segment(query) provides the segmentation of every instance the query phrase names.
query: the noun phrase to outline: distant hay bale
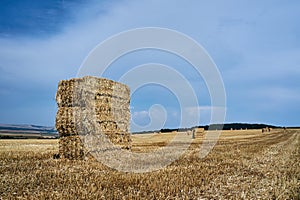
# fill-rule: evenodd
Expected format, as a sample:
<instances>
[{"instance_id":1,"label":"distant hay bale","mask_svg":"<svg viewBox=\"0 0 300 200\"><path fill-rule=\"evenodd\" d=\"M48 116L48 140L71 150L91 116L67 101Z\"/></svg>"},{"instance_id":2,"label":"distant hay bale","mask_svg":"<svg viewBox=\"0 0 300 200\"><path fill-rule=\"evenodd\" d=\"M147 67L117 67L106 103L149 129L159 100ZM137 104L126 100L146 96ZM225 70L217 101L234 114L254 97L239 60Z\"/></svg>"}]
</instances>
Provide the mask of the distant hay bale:
<instances>
[{"instance_id":1,"label":"distant hay bale","mask_svg":"<svg viewBox=\"0 0 300 200\"><path fill-rule=\"evenodd\" d=\"M60 136L59 149L61 158L76 159L82 159L88 153L83 144L82 137L89 134L98 135L105 134L110 141L115 145L119 146L124 149L131 149L131 140L129 130L130 112L129 108L130 100L130 90L126 85L107 79L88 76L81 78L75 78L68 80L63 80L59 82L56 97L58 108L56 119L56 128Z\"/></svg>"},{"instance_id":2,"label":"distant hay bale","mask_svg":"<svg viewBox=\"0 0 300 200\"><path fill-rule=\"evenodd\" d=\"M192 131L192 137L193 139L200 135L204 133L205 129L203 128L194 128Z\"/></svg>"},{"instance_id":3,"label":"distant hay bale","mask_svg":"<svg viewBox=\"0 0 300 200\"><path fill-rule=\"evenodd\" d=\"M194 129L196 134L199 134L204 133L205 129L203 128L196 128Z\"/></svg>"},{"instance_id":4,"label":"distant hay bale","mask_svg":"<svg viewBox=\"0 0 300 200\"><path fill-rule=\"evenodd\" d=\"M262 128L262 133L266 132L270 132L270 128L266 127L267 128Z\"/></svg>"}]
</instances>

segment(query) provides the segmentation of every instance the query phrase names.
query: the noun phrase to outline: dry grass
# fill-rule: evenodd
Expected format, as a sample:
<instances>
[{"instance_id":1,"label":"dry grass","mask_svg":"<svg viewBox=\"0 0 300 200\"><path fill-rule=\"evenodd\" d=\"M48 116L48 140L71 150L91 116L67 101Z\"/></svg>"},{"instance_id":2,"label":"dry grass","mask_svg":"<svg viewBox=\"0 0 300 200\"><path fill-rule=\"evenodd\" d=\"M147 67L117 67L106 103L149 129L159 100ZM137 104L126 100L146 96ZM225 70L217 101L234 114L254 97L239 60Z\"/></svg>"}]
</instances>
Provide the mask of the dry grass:
<instances>
[{"instance_id":1,"label":"dry grass","mask_svg":"<svg viewBox=\"0 0 300 200\"><path fill-rule=\"evenodd\" d=\"M0 140L0 199L198 199L299 199L300 187L300 130L290 130L286 132L275 130L270 133L261 134L261 130L248 131L224 131L218 143L210 154L204 159L197 158L198 152L197 148L203 140L202 136L197 137L186 154L166 168L155 172L139 174L119 172L104 166L97 162L91 160L87 161L56 160L52 158L53 154L58 152L58 140ZM152 150L167 143L173 136L172 134L158 134L154 136L133 136L133 150L138 152Z\"/></svg>"},{"instance_id":2,"label":"dry grass","mask_svg":"<svg viewBox=\"0 0 300 200\"><path fill-rule=\"evenodd\" d=\"M135 152L150 152L162 146L164 146L168 144L174 137L176 133L155 133L153 134L142 134L132 135L132 151Z\"/></svg>"}]
</instances>

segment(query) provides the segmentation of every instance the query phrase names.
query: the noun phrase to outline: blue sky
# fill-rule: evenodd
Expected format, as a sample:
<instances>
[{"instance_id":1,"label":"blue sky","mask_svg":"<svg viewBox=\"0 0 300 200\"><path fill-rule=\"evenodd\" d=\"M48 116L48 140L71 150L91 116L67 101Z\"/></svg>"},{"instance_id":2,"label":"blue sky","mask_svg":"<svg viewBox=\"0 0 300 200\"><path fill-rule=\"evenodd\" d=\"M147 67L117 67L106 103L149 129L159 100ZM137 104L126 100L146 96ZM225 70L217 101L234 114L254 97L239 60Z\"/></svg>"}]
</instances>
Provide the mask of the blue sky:
<instances>
[{"instance_id":1,"label":"blue sky","mask_svg":"<svg viewBox=\"0 0 300 200\"><path fill-rule=\"evenodd\" d=\"M300 37L300 2L272 0L260 1L167 1L123 0L119 1L49 0L40 1L30 0L2 0L0 4L0 119L0 123L54 125L56 111L55 94L59 80L75 77L80 66L84 59L95 46L110 36L129 29L145 27L159 27L173 29L188 35L204 47L216 64L223 79L227 95L226 122L268 123L277 125L294 126L299 125L300 101ZM104 76L118 81L122 72L144 63L162 63L177 69L191 82L199 101L198 107L183 108L192 118L195 114L195 110L200 109L200 124L207 124L210 120L210 97L203 79L195 74L185 61L169 53L151 50L146 50L129 54L115 61ZM169 89L153 85L149 85L139 89L132 94L131 107L133 122L147 129L147 125L150 121L149 112L152 105L160 104L164 109L154 110L160 106L153 107L153 117L158 119L166 117L165 127L178 127L180 113L178 101Z\"/></svg>"}]
</instances>

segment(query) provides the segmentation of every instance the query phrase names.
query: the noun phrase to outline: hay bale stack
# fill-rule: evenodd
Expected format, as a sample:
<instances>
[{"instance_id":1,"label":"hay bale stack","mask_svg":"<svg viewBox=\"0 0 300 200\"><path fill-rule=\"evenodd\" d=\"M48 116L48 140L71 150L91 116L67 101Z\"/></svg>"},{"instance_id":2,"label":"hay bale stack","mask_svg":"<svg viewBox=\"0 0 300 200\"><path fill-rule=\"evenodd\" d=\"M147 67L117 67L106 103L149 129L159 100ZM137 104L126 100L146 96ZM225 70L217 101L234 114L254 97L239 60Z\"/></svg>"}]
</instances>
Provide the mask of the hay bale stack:
<instances>
[{"instance_id":1,"label":"hay bale stack","mask_svg":"<svg viewBox=\"0 0 300 200\"><path fill-rule=\"evenodd\" d=\"M266 132L270 132L270 130L267 126L266 128L262 128L262 133Z\"/></svg>"},{"instance_id":2,"label":"hay bale stack","mask_svg":"<svg viewBox=\"0 0 300 200\"><path fill-rule=\"evenodd\" d=\"M194 130L196 135L202 135L200 134L204 133L205 129L204 131L204 128L195 128Z\"/></svg>"},{"instance_id":3,"label":"hay bale stack","mask_svg":"<svg viewBox=\"0 0 300 200\"><path fill-rule=\"evenodd\" d=\"M107 137L113 144L125 149L131 149L131 140L129 130L130 112L129 108L130 100L130 89L125 85L108 79L85 76L87 77L59 81L56 97L58 108L56 119L56 128L60 135L60 140L59 145L61 157L72 159L81 159L87 154L87 150L85 149L82 141L84 136L91 135L95 136L105 134Z\"/></svg>"},{"instance_id":4,"label":"hay bale stack","mask_svg":"<svg viewBox=\"0 0 300 200\"><path fill-rule=\"evenodd\" d=\"M199 136L204 133L204 128L194 128L192 131L192 138L194 139L198 136Z\"/></svg>"}]
</instances>

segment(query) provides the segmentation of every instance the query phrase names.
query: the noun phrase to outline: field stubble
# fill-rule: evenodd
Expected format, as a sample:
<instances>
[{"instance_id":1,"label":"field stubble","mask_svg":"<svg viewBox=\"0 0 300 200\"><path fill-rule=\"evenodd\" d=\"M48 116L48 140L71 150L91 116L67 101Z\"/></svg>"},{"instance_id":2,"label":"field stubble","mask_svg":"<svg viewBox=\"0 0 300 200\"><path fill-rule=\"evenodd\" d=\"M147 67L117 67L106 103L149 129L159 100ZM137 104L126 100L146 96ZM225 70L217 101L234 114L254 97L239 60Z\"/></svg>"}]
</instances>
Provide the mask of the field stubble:
<instances>
[{"instance_id":1,"label":"field stubble","mask_svg":"<svg viewBox=\"0 0 300 200\"><path fill-rule=\"evenodd\" d=\"M0 140L0 199L142 199L239 199L299 199L300 187L300 130L289 130L285 132L281 130L274 130L270 133L264 134L257 130L240 131L223 131L217 144L207 157L203 159L198 158L199 148L203 140L203 136L196 137L189 149L182 157L165 168L153 172L137 174L120 172L109 168L91 159L85 161L53 159L53 154L58 152L58 140ZM166 134L142 135L133 135L133 152L148 152L166 144L172 139L174 133Z\"/></svg>"}]
</instances>

